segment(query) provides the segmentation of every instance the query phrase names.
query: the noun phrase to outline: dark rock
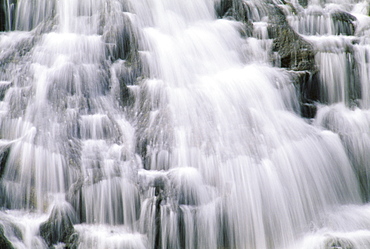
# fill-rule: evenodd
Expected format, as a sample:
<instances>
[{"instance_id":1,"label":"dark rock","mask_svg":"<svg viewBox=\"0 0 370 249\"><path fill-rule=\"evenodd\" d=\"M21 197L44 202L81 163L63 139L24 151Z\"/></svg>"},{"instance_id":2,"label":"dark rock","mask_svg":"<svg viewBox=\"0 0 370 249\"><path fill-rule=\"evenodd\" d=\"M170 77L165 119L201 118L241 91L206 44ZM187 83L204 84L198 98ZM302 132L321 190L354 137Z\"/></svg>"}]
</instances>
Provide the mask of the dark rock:
<instances>
[{"instance_id":1,"label":"dark rock","mask_svg":"<svg viewBox=\"0 0 370 249\"><path fill-rule=\"evenodd\" d=\"M331 14L332 21L333 20L335 31L335 35L347 35L351 36L354 35L355 31L355 25L356 17L346 12L340 11L336 11Z\"/></svg>"},{"instance_id":2,"label":"dark rock","mask_svg":"<svg viewBox=\"0 0 370 249\"><path fill-rule=\"evenodd\" d=\"M6 31L6 25L7 27L6 23L7 21L6 14L6 10L4 9L5 5L3 0L1 1L0 2L0 31Z\"/></svg>"},{"instance_id":3,"label":"dark rock","mask_svg":"<svg viewBox=\"0 0 370 249\"><path fill-rule=\"evenodd\" d=\"M12 83L10 82L0 81L0 101L2 101L4 99L6 91L11 87Z\"/></svg>"},{"instance_id":4,"label":"dark rock","mask_svg":"<svg viewBox=\"0 0 370 249\"><path fill-rule=\"evenodd\" d=\"M54 207L48 220L40 225L40 235L50 247L55 244L59 242L66 243L66 244L70 242L70 238L75 232L73 225L74 218L69 211L67 205L60 205Z\"/></svg>"},{"instance_id":5,"label":"dark rock","mask_svg":"<svg viewBox=\"0 0 370 249\"><path fill-rule=\"evenodd\" d=\"M0 151L0 179L3 175L6 167L6 163L9 155L10 149L9 147L5 148L1 148Z\"/></svg>"},{"instance_id":6,"label":"dark rock","mask_svg":"<svg viewBox=\"0 0 370 249\"><path fill-rule=\"evenodd\" d=\"M158 195L155 202L155 241L154 243L155 247L153 248L161 248L162 246L162 235L161 230L162 232L161 225L161 204L162 200L163 200L161 195Z\"/></svg>"},{"instance_id":7,"label":"dark rock","mask_svg":"<svg viewBox=\"0 0 370 249\"><path fill-rule=\"evenodd\" d=\"M115 73L119 83L120 89L118 100L122 106L126 106L132 103L132 96L127 86L136 84L139 78L147 74L146 68L144 67L139 53L139 49L137 33L134 28L129 17L123 13L117 16L117 22L123 24L121 25L111 26L107 27L107 30L103 32L103 37L105 41L108 59L115 63L119 63L123 61L122 65L120 64L121 69L115 68ZM123 29L119 28L123 26Z\"/></svg>"},{"instance_id":8,"label":"dark rock","mask_svg":"<svg viewBox=\"0 0 370 249\"><path fill-rule=\"evenodd\" d=\"M281 59L281 67L297 71L315 71L315 63L314 58L315 54L312 45L301 37L300 35L296 33L288 23L285 15L281 9L276 5L270 5L270 15L269 34L270 38L274 38L273 47L273 51L278 53Z\"/></svg>"},{"instance_id":9,"label":"dark rock","mask_svg":"<svg viewBox=\"0 0 370 249\"><path fill-rule=\"evenodd\" d=\"M233 7L233 0L222 0L218 3L216 3L215 10L216 8L216 13L218 17L219 18L223 18L226 13Z\"/></svg>"},{"instance_id":10,"label":"dark rock","mask_svg":"<svg viewBox=\"0 0 370 249\"><path fill-rule=\"evenodd\" d=\"M113 65L114 69L111 76L116 78L118 82L119 86L119 96L117 96L117 100L118 100L121 106L127 106L134 103L134 97L130 90L128 86L136 84L140 76L142 76L144 71L142 65L141 61L139 59L132 63L120 61L116 62L117 65Z\"/></svg>"},{"instance_id":11,"label":"dark rock","mask_svg":"<svg viewBox=\"0 0 370 249\"><path fill-rule=\"evenodd\" d=\"M108 31L104 35L105 40L108 45L108 53L113 61L117 59L121 59L125 60L129 63L134 63L137 61L138 53L138 44L136 36L131 23L128 17L124 16L123 15L122 20L124 29L119 29L119 26L113 27Z\"/></svg>"},{"instance_id":12,"label":"dark rock","mask_svg":"<svg viewBox=\"0 0 370 249\"><path fill-rule=\"evenodd\" d=\"M244 26L240 32L242 36L252 36L253 32L253 23L249 20L248 13L251 11L248 11L248 7L245 3L245 2L238 0L221 0L215 7L218 18L227 18L235 20L243 23L245 25Z\"/></svg>"},{"instance_id":13,"label":"dark rock","mask_svg":"<svg viewBox=\"0 0 370 249\"><path fill-rule=\"evenodd\" d=\"M316 115L316 107L315 103L319 100L319 78L315 64L315 53L312 45L301 37L299 34L294 31L287 21L284 13L276 4L271 4L269 8L269 17L270 21L269 26L269 36L274 39L273 43L272 50L279 55L280 63L274 63L284 68L295 71L297 77L296 81L299 86L301 106L301 113L303 117L312 118Z\"/></svg>"},{"instance_id":14,"label":"dark rock","mask_svg":"<svg viewBox=\"0 0 370 249\"><path fill-rule=\"evenodd\" d=\"M4 230L2 226L0 226L0 248L3 249L14 249L13 245L12 244L6 237L4 233Z\"/></svg>"},{"instance_id":15,"label":"dark rock","mask_svg":"<svg viewBox=\"0 0 370 249\"><path fill-rule=\"evenodd\" d=\"M315 70L314 51L311 45L306 41L299 35L288 25L276 26L278 25L273 25L269 27L272 28L275 37L273 44L273 51L278 53L281 59L281 67L291 69L297 71L302 71L306 70L313 71Z\"/></svg>"},{"instance_id":16,"label":"dark rock","mask_svg":"<svg viewBox=\"0 0 370 249\"><path fill-rule=\"evenodd\" d=\"M0 180L3 176L6 168L6 165L10 151L10 146L5 146L7 147L0 148ZM0 186L0 205L3 206L8 207L9 203L7 203L7 195L5 192L4 186Z\"/></svg>"},{"instance_id":17,"label":"dark rock","mask_svg":"<svg viewBox=\"0 0 370 249\"><path fill-rule=\"evenodd\" d=\"M299 91L301 113L302 117L307 118L314 118L316 114L317 110L316 102L317 104L320 99L320 93L319 74L316 72L302 71L300 72L295 72L294 74L295 78L295 82L298 87Z\"/></svg>"},{"instance_id":18,"label":"dark rock","mask_svg":"<svg viewBox=\"0 0 370 249\"><path fill-rule=\"evenodd\" d=\"M17 0L0 0L0 31L8 31L12 29L12 24L14 23Z\"/></svg>"}]
</instances>

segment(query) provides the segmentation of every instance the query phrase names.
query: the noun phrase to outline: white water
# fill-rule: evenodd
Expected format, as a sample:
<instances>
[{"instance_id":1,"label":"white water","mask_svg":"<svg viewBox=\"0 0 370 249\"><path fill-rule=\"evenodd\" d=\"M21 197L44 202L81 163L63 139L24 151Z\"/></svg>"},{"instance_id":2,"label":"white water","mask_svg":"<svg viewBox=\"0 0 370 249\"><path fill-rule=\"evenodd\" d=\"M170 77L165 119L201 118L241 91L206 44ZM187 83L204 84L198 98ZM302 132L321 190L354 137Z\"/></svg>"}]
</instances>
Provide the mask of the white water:
<instances>
[{"instance_id":1,"label":"white water","mask_svg":"<svg viewBox=\"0 0 370 249\"><path fill-rule=\"evenodd\" d=\"M5 235L17 248L48 248L38 229L55 211L67 216L74 224L78 248L364 248L370 247L369 207L365 204L369 197L370 142L369 133L369 42L365 35L369 33L369 4L361 1L329 3L311 1L306 11L295 1L291 2L301 13L303 21L284 6L290 24L312 44L317 52L315 58L319 73L321 97L316 118L311 122L302 118L293 74L288 70L272 67L270 54L272 43L267 31L268 9L263 1L244 1L254 25L253 38L241 36L242 23L227 19L216 19L215 0L133 0L65 1L41 0L35 4L28 1L18 1L12 30L0 35L1 79L6 90L0 105L1 151L9 151L1 181L3 210L0 215ZM330 14L338 8L352 13L357 18L355 33L350 36L336 35L346 27L332 25Z\"/></svg>"}]
</instances>

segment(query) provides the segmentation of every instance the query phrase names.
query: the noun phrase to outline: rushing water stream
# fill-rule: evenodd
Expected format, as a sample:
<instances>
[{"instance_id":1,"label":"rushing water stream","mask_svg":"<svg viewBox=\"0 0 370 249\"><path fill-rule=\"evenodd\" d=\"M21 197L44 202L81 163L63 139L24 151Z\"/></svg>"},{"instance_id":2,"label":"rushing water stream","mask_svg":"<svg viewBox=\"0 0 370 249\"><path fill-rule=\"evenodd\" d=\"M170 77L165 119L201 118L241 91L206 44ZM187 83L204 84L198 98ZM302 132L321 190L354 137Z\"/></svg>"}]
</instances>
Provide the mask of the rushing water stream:
<instances>
[{"instance_id":1,"label":"rushing water stream","mask_svg":"<svg viewBox=\"0 0 370 249\"><path fill-rule=\"evenodd\" d=\"M370 152L370 2L361 0L314 0L308 1L234 0L2 0L1 4L0 67L0 248L91 248L102 249L135 248L296 249L370 249ZM295 54L287 60L278 41L288 41L291 33L306 49L295 49L293 42L285 48ZM309 55L300 63L300 53L313 50L311 61ZM274 34L272 27L283 30ZM310 108L312 115L305 113L306 108ZM310 63L314 66L301 69Z\"/></svg>"}]
</instances>

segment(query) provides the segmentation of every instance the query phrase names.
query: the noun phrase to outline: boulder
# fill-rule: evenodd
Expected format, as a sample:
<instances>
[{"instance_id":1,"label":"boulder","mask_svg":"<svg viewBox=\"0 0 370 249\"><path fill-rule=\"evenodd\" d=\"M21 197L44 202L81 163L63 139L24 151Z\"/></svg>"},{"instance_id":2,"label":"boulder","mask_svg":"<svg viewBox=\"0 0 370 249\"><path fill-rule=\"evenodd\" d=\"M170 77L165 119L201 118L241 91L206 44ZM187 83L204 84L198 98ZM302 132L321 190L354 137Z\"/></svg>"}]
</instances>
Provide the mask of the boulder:
<instances>
[{"instance_id":1,"label":"boulder","mask_svg":"<svg viewBox=\"0 0 370 249\"><path fill-rule=\"evenodd\" d=\"M40 230L40 236L44 239L46 243L49 247L60 242L67 244L69 244L71 236L75 233L73 223L74 219L70 212L69 207L66 208L67 205L59 205L54 207L48 220L40 225L39 232Z\"/></svg>"}]
</instances>

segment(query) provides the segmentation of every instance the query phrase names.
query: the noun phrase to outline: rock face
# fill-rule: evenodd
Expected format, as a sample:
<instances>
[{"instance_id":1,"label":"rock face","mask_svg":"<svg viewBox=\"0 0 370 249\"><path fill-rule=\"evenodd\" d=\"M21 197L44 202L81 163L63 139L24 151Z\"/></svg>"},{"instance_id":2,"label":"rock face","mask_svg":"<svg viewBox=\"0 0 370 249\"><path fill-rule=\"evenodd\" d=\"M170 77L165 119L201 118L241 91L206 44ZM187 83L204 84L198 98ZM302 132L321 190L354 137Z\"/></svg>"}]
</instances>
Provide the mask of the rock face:
<instances>
[{"instance_id":1,"label":"rock face","mask_svg":"<svg viewBox=\"0 0 370 249\"><path fill-rule=\"evenodd\" d=\"M73 225L73 219L68 212L68 211L63 208L63 206L55 206L48 220L40 225L40 235L45 241L49 247L60 242L67 244L67 249L69 244L71 244L71 238L74 238L73 235L75 231Z\"/></svg>"}]
</instances>

